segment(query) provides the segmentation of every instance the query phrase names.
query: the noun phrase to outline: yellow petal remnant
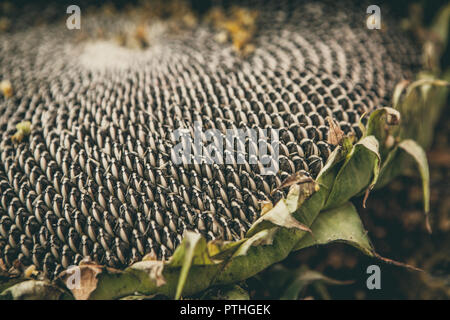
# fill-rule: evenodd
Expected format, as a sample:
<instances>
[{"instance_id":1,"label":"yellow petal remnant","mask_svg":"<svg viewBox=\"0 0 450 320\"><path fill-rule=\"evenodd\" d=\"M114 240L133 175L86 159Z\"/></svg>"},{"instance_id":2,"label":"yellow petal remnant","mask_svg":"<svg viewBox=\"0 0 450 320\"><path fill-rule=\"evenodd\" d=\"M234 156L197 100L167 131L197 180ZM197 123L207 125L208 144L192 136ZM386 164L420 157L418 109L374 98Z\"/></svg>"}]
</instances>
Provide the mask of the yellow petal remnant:
<instances>
[{"instance_id":1,"label":"yellow petal remnant","mask_svg":"<svg viewBox=\"0 0 450 320\"><path fill-rule=\"evenodd\" d=\"M31 122L29 121L23 121L16 125L16 129L19 131L21 131L26 135L30 134L31 130Z\"/></svg>"},{"instance_id":2,"label":"yellow petal remnant","mask_svg":"<svg viewBox=\"0 0 450 320\"><path fill-rule=\"evenodd\" d=\"M227 12L220 8L214 8L210 10L205 19L206 22L212 24L219 32L215 38L219 43L223 43L229 39L231 41L233 49L244 56L251 54L255 50L255 46L251 43L253 39L256 29L256 20L258 16L257 11L241 8L236 6Z\"/></svg>"},{"instance_id":3,"label":"yellow petal remnant","mask_svg":"<svg viewBox=\"0 0 450 320\"><path fill-rule=\"evenodd\" d=\"M24 275L25 278L33 278L35 277L40 273L36 270L36 266L35 265L31 265L25 270Z\"/></svg>"},{"instance_id":4,"label":"yellow petal remnant","mask_svg":"<svg viewBox=\"0 0 450 320\"><path fill-rule=\"evenodd\" d=\"M11 97L13 94L13 89L10 81L8 80L4 80L0 82L0 89L3 95L7 98Z\"/></svg>"},{"instance_id":5,"label":"yellow petal remnant","mask_svg":"<svg viewBox=\"0 0 450 320\"><path fill-rule=\"evenodd\" d=\"M16 126L17 131L16 132L11 138L14 143L18 143L22 142L23 139L30 134L31 130L31 122L29 121L23 121L19 123Z\"/></svg>"}]
</instances>

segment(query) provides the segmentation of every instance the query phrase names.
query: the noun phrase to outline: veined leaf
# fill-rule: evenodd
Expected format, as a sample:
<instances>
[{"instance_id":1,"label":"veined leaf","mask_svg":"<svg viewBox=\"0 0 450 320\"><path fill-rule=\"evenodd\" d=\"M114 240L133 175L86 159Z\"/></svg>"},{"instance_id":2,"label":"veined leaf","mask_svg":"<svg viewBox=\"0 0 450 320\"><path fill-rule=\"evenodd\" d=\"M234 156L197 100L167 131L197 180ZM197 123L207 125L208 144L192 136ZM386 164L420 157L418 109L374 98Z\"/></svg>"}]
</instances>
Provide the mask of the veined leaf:
<instances>
[{"instance_id":1,"label":"veined leaf","mask_svg":"<svg viewBox=\"0 0 450 320\"><path fill-rule=\"evenodd\" d=\"M176 250L170 260L168 266L171 267L175 267L180 266L181 268L176 291L175 299L179 299L186 281L191 265L195 263L197 265L213 264L213 262L208 255L207 244L205 239L198 233L187 231L180 246Z\"/></svg>"},{"instance_id":2,"label":"veined leaf","mask_svg":"<svg viewBox=\"0 0 450 320\"><path fill-rule=\"evenodd\" d=\"M298 250L315 245L321 245L336 241L345 242L354 246L362 251L367 255L374 256L374 251L360 218L354 206L349 202L348 202L341 206L327 211L320 212L317 218L311 226L312 234L308 234L303 237L296 246L294 250Z\"/></svg>"},{"instance_id":3,"label":"veined leaf","mask_svg":"<svg viewBox=\"0 0 450 320\"><path fill-rule=\"evenodd\" d=\"M292 185L286 199L282 199L271 209L259 218L253 225L247 233L247 238L262 230L276 226L288 228L295 228L304 231L310 232L310 229L306 226L298 221L292 214L302 205L304 201L308 198L315 192L319 190L318 186L315 181L311 180L301 184Z\"/></svg>"},{"instance_id":4,"label":"veined leaf","mask_svg":"<svg viewBox=\"0 0 450 320\"><path fill-rule=\"evenodd\" d=\"M295 218L304 224L310 226L316 218L325 203L334 182L343 162L343 152L341 147L337 146L334 151L330 154L329 158L320 172L316 180L319 185L319 190L304 202L297 211L293 214Z\"/></svg>"},{"instance_id":5,"label":"veined leaf","mask_svg":"<svg viewBox=\"0 0 450 320\"><path fill-rule=\"evenodd\" d=\"M407 139L401 142L398 147L404 151L413 158L418 167L422 182L423 195L424 209L426 216L426 225L427 229L431 234L431 227L429 219L430 201L430 183L429 170L427 158L425 152L420 145L418 145L415 141Z\"/></svg>"},{"instance_id":6,"label":"veined leaf","mask_svg":"<svg viewBox=\"0 0 450 320\"><path fill-rule=\"evenodd\" d=\"M369 118L365 135L366 136L374 135L380 143L384 143L389 133L389 126L394 126L399 124L400 120L400 113L396 110L388 107L384 107L376 110L372 112Z\"/></svg>"},{"instance_id":7,"label":"veined leaf","mask_svg":"<svg viewBox=\"0 0 450 320\"><path fill-rule=\"evenodd\" d=\"M347 155L347 159L340 169L337 175L323 209L325 210L339 206L346 202L352 197L358 194L367 188L372 188L377 180L380 163L380 156L378 152L379 145L377 139L373 136L367 136L359 141L353 148L351 152Z\"/></svg>"},{"instance_id":8,"label":"veined leaf","mask_svg":"<svg viewBox=\"0 0 450 320\"><path fill-rule=\"evenodd\" d=\"M403 170L408 159L413 159L418 168L421 177L423 193L424 211L426 215L426 226L428 231L431 232L431 228L429 220L429 214L430 206L429 208L430 196L430 184L429 169L426 154L422 147L413 140L407 139L399 143L397 147L388 154L387 158L380 171L380 178L377 185L377 189L383 186L395 177L403 172Z\"/></svg>"}]
</instances>

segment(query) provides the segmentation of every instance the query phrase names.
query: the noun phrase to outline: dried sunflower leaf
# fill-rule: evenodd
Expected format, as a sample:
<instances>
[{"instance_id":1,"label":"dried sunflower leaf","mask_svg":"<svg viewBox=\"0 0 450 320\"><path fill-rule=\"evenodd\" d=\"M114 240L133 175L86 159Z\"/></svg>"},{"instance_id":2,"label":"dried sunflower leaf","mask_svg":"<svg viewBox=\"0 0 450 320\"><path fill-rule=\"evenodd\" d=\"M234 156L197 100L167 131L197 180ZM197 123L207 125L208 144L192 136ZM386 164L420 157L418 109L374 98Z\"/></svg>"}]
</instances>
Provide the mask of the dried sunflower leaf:
<instances>
[{"instance_id":1,"label":"dried sunflower leaf","mask_svg":"<svg viewBox=\"0 0 450 320\"><path fill-rule=\"evenodd\" d=\"M340 241L348 243L356 247L368 255L373 255L373 248L356 210L352 204L348 202L343 205L334 209L321 212L320 213L312 225L311 228L313 236L308 234L303 237L296 246L295 250L298 250L315 245L320 245L329 243L335 241Z\"/></svg>"},{"instance_id":2,"label":"dried sunflower leaf","mask_svg":"<svg viewBox=\"0 0 450 320\"><path fill-rule=\"evenodd\" d=\"M426 90L422 92L422 95L426 101L427 96L427 92L428 93L431 86L445 87L449 87L450 83L444 80L438 79L428 79L424 78L426 79L421 79L417 80L409 85L406 92L406 96L409 96L416 88L420 88Z\"/></svg>"},{"instance_id":3,"label":"dried sunflower leaf","mask_svg":"<svg viewBox=\"0 0 450 320\"><path fill-rule=\"evenodd\" d=\"M303 185L296 185L292 187L286 199L281 199L272 209L267 212L256 221L247 233L247 237L251 237L256 233L262 230L276 226L287 228L295 228L304 231L310 232L309 228L301 223L292 215L299 207L301 197L303 197L302 193L307 193L303 196L310 196L315 190L316 183L313 181L309 184L313 186L311 191L311 187L306 187Z\"/></svg>"},{"instance_id":4,"label":"dried sunflower leaf","mask_svg":"<svg viewBox=\"0 0 450 320\"><path fill-rule=\"evenodd\" d=\"M380 163L380 156L378 152L379 145L377 139L373 136L369 136L360 140L353 148L351 152L347 155L347 159L340 169L337 175L323 209L324 210L339 206L368 187L373 187L376 182L378 175Z\"/></svg>"},{"instance_id":5,"label":"dried sunflower leaf","mask_svg":"<svg viewBox=\"0 0 450 320\"><path fill-rule=\"evenodd\" d=\"M243 240L235 241L227 241L217 240L209 241L207 244L209 255L216 261L223 260L232 255L234 251L238 248L241 243L245 241L245 239L241 239Z\"/></svg>"},{"instance_id":6,"label":"dried sunflower leaf","mask_svg":"<svg viewBox=\"0 0 450 320\"><path fill-rule=\"evenodd\" d=\"M297 184L305 184L310 183L314 181L311 177L305 175L300 172L296 172L284 180L279 187L274 189L274 191L272 191L272 194L277 190L283 189Z\"/></svg>"},{"instance_id":7,"label":"dried sunflower leaf","mask_svg":"<svg viewBox=\"0 0 450 320\"><path fill-rule=\"evenodd\" d=\"M294 250L300 250L304 248L316 245L324 245L333 242L343 242L355 247L367 255L381 260L387 263L411 269L417 271L421 271L420 269L388 258L385 258L376 253L372 245L356 209L349 201L343 205L337 208L321 212L311 227L313 236L307 233L295 246Z\"/></svg>"},{"instance_id":8,"label":"dried sunflower leaf","mask_svg":"<svg viewBox=\"0 0 450 320\"><path fill-rule=\"evenodd\" d=\"M104 268L102 273L97 274L98 281L97 286L93 292L89 295L89 299L116 299L132 295L136 292L139 292L143 294L151 294L157 292L162 292L168 294L166 279L163 275L164 265L162 261L155 261L143 260L145 261L138 262L123 271L108 268Z\"/></svg>"},{"instance_id":9,"label":"dried sunflower leaf","mask_svg":"<svg viewBox=\"0 0 450 320\"><path fill-rule=\"evenodd\" d=\"M428 163L427 159L426 154L422 147L412 140L408 139L401 142L398 147L410 155L415 161L418 167L422 180L423 188L424 204L424 208L425 212L429 213L429 201L430 193L429 178L430 180L429 173Z\"/></svg>"},{"instance_id":10,"label":"dried sunflower leaf","mask_svg":"<svg viewBox=\"0 0 450 320\"><path fill-rule=\"evenodd\" d=\"M376 185L377 189L386 185L390 180L403 173L407 166L408 160L414 160L419 170L422 182L424 209L426 216L426 226L428 231L431 232L431 228L429 220L429 214L430 206L429 208L430 196L430 182L428 162L425 151L423 149L420 145L411 139L407 139L399 143L398 146L389 153L380 171L379 179Z\"/></svg>"},{"instance_id":11,"label":"dried sunflower leaf","mask_svg":"<svg viewBox=\"0 0 450 320\"><path fill-rule=\"evenodd\" d=\"M28 280L19 283L3 291L0 295L0 300L58 300L64 298L69 298L63 290L52 284L48 281Z\"/></svg>"},{"instance_id":12,"label":"dried sunflower leaf","mask_svg":"<svg viewBox=\"0 0 450 320\"><path fill-rule=\"evenodd\" d=\"M392 108L384 107L376 110L370 115L365 136L375 136L379 142L383 144L386 140L390 132L390 127L400 124L400 113L396 110Z\"/></svg>"},{"instance_id":13,"label":"dried sunflower leaf","mask_svg":"<svg viewBox=\"0 0 450 320\"><path fill-rule=\"evenodd\" d=\"M274 227L269 229L265 229L256 233L255 233L246 240L239 248L234 254L233 256L241 256L246 255L251 246L267 245L271 245L273 243L273 239L277 231L278 231L276 227Z\"/></svg>"},{"instance_id":14,"label":"dried sunflower leaf","mask_svg":"<svg viewBox=\"0 0 450 320\"><path fill-rule=\"evenodd\" d=\"M184 236L183 241L177 249L167 265L169 267L175 267L180 266L181 268L175 296L175 300L180 298L190 269L193 264L198 265L211 264L215 263L210 258L208 253L206 240L198 233L187 231Z\"/></svg>"},{"instance_id":15,"label":"dried sunflower leaf","mask_svg":"<svg viewBox=\"0 0 450 320\"><path fill-rule=\"evenodd\" d=\"M420 145L418 145L415 141L407 139L401 142L397 147L404 151L410 156L412 157L417 165L422 181L422 182L424 209L426 216L426 225L427 229L431 234L431 226L429 221L430 199L430 180L428 163L427 158L425 152Z\"/></svg>"},{"instance_id":16,"label":"dried sunflower leaf","mask_svg":"<svg viewBox=\"0 0 450 320\"><path fill-rule=\"evenodd\" d=\"M75 267L79 269L65 270L59 277L65 284L69 288L76 300L85 300L89 299L90 295L97 287L98 280L97 276L103 271L103 267L95 265L88 264ZM79 280L79 284L71 286L68 283L73 276L77 276Z\"/></svg>"},{"instance_id":17,"label":"dried sunflower leaf","mask_svg":"<svg viewBox=\"0 0 450 320\"><path fill-rule=\"evenodd\" d=\"M220 272L215 280L214 285L220 285L234 283L248 278L263 270L273 264L284 259L291 252L293 247L305 233L296 229L290 229L276 227L263 230L256 234L250 239L243 243L239 249Z\"/></svg>"},{"instance_id":18,"label":"dried sunflower leaf","mask_svg":"<svg viewBox=\"0 0 450 320\"><path fill-rule=\"evenodd\" d=\"M299 207L297 211L293 213L294 217L305 225L310 226L316 218L323 206L339 171L340 170L343 158L343 153L342 148L338 146L330 155L325 165L319 173L316 180L320 189L309 198Z\"/></svg>"},{"instance_id":19,"label":"dried sunflower leaf","mask_svg":"<svg viewBox=\"0 0 450 320\"><path fill-rule=\"evenodd\" d=\"M406 89L410 83L410 81L408 80L403 80L399 82L395 87L392 99L392 104L393 108L396 108L400 101L401 97L403 93Z\"/></svg>"},{"instance_id":20,"label":"dried sunflower leaf","mask_svg":"<svg viewBox=\"0 0 450 320\"><path fill-rule=\"evenodd\" d=\"M395 135L400 139L414 139L421 145L425 147L429 146L432 141L432 134L442 109L444 108L449 88L448 85L450 77L450 69L440 77L443 79L437 79L435 74L428 72L422 72L417 75L417 80L408 86L405 93L395 107L402 114L402 123Z\"/></svg>"},{"instance_id":21,"label":"dried sunflower leaf","mask_svg":"<svg viewBox=\"0 0 450 320\"><path fill-rule=\"evenodd\" d=\"M327 117L326 119L329 124L330 129L329 130L328 138L327 142L332 145L340 145L344 137L344 132L341 130L339 126L331 117Z\"/></svg>"}]
</instances>

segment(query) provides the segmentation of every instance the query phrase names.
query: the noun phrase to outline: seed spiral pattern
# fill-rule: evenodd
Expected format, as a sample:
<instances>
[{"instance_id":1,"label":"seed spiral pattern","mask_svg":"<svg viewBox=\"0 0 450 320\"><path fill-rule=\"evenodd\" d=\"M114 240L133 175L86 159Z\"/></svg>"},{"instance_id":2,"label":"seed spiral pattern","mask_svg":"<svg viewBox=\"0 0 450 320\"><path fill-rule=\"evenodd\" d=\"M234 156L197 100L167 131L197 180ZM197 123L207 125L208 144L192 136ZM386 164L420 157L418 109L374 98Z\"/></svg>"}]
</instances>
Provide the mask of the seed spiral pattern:
<instances>
[{"instance_id":1,"label":"seed spiral pattern","mask_svg":"<svg viewBox=\"0 0 450 320\"><path fill-rule=\"evenodd\" d=\"M210 26L202 24L178 34L166 34L163 24L152 27L150 45L145 51L122 48L108 40L80 40L59 21L0 35L0 75L13 84L14 96L0 99L0 257L8 268L18 261L25 266L33 264L51 278L70 265L79 263L84 257L112 267L124 268L149 253L160 259L168 259L182 239L185 229L202 233L208 239L238 240L242 237L259 215L260 201L269 199L275 202L284 195L282 191L274 191L285 178L298 171L316 177L333 148L327 141L329 125L324 118L331 116L345 133L362 134L358 124L362 114L387 104L397 81L410 78L418 65L418 54L408 40L385 18L386 30L368 30L365 26L365 11L316 3L297 3L277 0L260 7L254 39L255 51L243 58L229 44L217 42L214 37L216 31ZM225 129L280 129L279 159L280 171L275 175L261 175L261 158L255 166L246 158L244 163L208 164L208 156L202 164L174 164L171 160L175 129L182 128L192 131L197 120L203 129L217 128L225 135ZM128 16L119 14L113 17L97 16L83 18L83 31L92 35L99 26L113 34L134 24ZM31 134L18 144L11 141L18 123L25 120L32 122Z\"/></svg>"}]
</instances>

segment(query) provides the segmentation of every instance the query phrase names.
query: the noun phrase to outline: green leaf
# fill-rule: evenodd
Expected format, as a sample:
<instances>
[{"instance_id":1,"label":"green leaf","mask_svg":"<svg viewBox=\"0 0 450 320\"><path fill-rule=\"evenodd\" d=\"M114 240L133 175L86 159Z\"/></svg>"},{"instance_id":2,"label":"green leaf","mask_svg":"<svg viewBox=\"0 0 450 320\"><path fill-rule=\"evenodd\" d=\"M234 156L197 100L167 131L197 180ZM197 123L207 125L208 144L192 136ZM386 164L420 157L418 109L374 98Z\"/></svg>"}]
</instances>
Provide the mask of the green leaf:
<instances>
[{"instance_id":1,"label":"green leaf","mask_svg":"<svg viewBox=\"0 0 450 320\"><path fill-rule=\"evenodd\" d=\"M381 260L386 263L410 269L416 271L422 271L415 267L383 257L376 253L364 228L361 220L353 204L348 202L337 208L321 212L311 227L312 234L306 234L294 247L293 251L299 250L316 245L324 245L333 242L343 242L355 247L367 255Z\"/></svg>"},{"instance_id":2,"label":"green leaf","mask_svg":"<svg viewBox=\"0 0 450 320\"><path fill-rule=\"evenodd\" d=\"M293 214L296 219L307 226L310 226L316 218L325 203L326 199L328 196L332 186L343 162L343 151L338 145L330 155L325 165L319 173L316 180L319 185L319 191L315 193L303 203L297 211Z\"/></svg>"},{"instance_id":3,"label":"green leaf","mask_svg":"<svg viewBox=\"0 0 450 320\"><path fill-rule=\"evenodd\" d=\"M237 241L231 241L213 240L208 242L207 244L208 250L210 257L216 261L220 261L225 260L231 256L239 247L242 243L246 241L246 239L245 238Z\"/></svg>"},{"instance_id":4,"label":"green leaf","mask_svg":"<svg viewBox=\"0 0 450 320\"><path fill-rule=\"evenodd\" d=\"M290 229L279 227L275 227L272 229L265 229L256 234L251 238L252 244L246 242L251 239L244 242L239 249L219 273L214 285L222 285L244 280L263 270L269 266L286 258L294 246L306 233L297 229Z\"/></svg>"},{"instance_id":5,"label":"green leaf","mask_svg":"<svg viewBox=\"0 0 450 320\"><path fill-rule=\"evenodd\" d=\"M67 298L71 298L63 290L54 285L47 281L29 280L19 283L7 289L0 294L0 300L6 300L4 299L13 300L57 300Z\"/></svg>"},{"instance_id":6,"label":"green leaf","mask_svg":"<svg viewBox=\"0 0 450 320\"><path fill-rule=\"evenodd\" d=\"M392 100L392 107L396 109L401 100L402 95L408 86L410 82L409 80L402 80L395 86L393 95Z\"/></svg>"},{"instance_id":7,"label":"green leaf","mask_svg":"<svg viewBox=\"0 0 450 320\"><path fill-rule=\"evenodd\" d=\"M364 136L369 136L373 135L380 142L384 143L389 133L389 126L394 126L399 124L400 120L400 113L396 110L388 107L384 107L376 110L372 112L369 118L366 131Z\"/></svg>"},{"instance_id":8,"label":"green leaf","mask_svg":"<svg viewBox=\"0 0 450 320\"><path fill-rule=\"evenodd\" d=\"M345 242L357 248L370 256L374 256L374 251L360 218L354 206L349 201L343 205L337 208L326 211L320 212L317 218L311 226L312 234L308 234L303 237L296 246L294 250L298 250L315 245L321 245L336 241Z\"/></svg>"},{"instance_id":9,"label":"green leaf","mask_svg":"<svg viewBox=\"0 0 450 320\"><path fill-rule=\"evenodd\" d=\"M380 171L380 177L376 187L378 188L382 187L395 177L403 173L407 167L407 161L412 159L415 163L419 171L421 177L423 193L424 211L427 217L426 224L428 231L431 232L431 229L429 221L430 199L430 184L429 169L426 154L422 147L413 140L407 139L399 143L397 147L388 154L387 158Z\"/></svg>"},{"instance_id":10,"label":"green leaf","mask_svg":"<svg viewBox=\"0 0 450 320\"><path fill-rule=\"evenodd\" d=\"M378 152L379 145L377 139L373 136L367 136L359 141L353 148L351 152L347 155L347 159L340 169L337 175L325 204L324 210L339 206L346 202L352 197L358 194L367 188L372 188L376 182L378 176L380 163L380 156Z\"/></svg>"},{"instance_id":11,"label":"green leaf","mask_svg":"<svg viewBox=\"0 0 450 320\"><path fill-rule=\"evenodd\" d=\"M406 96L408 96L417 88L423 89L422 90L422 96L424 100L426 100L428 96L429 90L430 90L432 86L443 87L449 87L450 83L444 80L436 79L431 76L433 75L428 75L427 74L428 78L423 78L415 81L409 85L406 91ZM425 76L424 72L422 75Z\"/></svg>"},{"instance_id":12,"label":"green leaf","mask_svg":"<svg viewBox=\"0 0 450 320\"><path fill-rule=\"evenodd\" d=\"M388 153L384 162L380 170L379 177L377 182L375 186L376 189L379 189L387 185L391 180L400 175L404 171L405 167L405 162L404 154L398 151L400 150L396 146L393 150Z\"/></svg>"},{"instance_id":13,"label":"green leaf","mask_svg":"<svg viewBox=\"0 0 450 320\"><path fill-rule=\"evenodd\" d=\"M278 228L274 227L273 228L261 230L253 235L248 239L244 242L242 244L239 248L233 255L233 257L240 256L246 256L249 250L252 246L268 245L272 245L274 237L278 230Z\"/></svg>"},{"instance_id":14,"label":"green leaf","mask_svg":"<svg viewBox=\"0 0 450 320\"><path fill-rule=\"evenodd\" d=\"M443 51L446 48L448 40L448 33L450 22L450 4L447 4L446 6L442 8L434 19L431 28L432 31L439 36L439 39L443 45Z\"/></svg>"},{"instance_id":15,"label":"green leaf","mask_svg":"<svg viewBox=\"0 0 450 320\"><path fill-rule=\"evenodd\" d=\"M401 114L402 118L402 122L396 134L400 140L409 139L415 139L421 146L426 147L432 143L433 132L441 111L445 106L449 85L446 78L450 74L443 74L443 80L437 79L435 74L427 72L422 72L417 75L417 80L405 87L402 87L398 90L406 91L399 100L395 107Z\"/></svg>"},{"instance_id":16,"label":"green leaf","mask_svg":"<svg viewBox=\"0 0 450 320\"><path fill-rule=\"evenodd\" d=\"M429 222L430 198L430 183L429 168L427 159L426 154L422 147L412 140L404 140L397 146L404 151L413 158L418 167L422 182L424 208L424 210L427 215L427 223L426 223L428 231L431 232L431 227Z\"/></svg>"},{"instance_id":17,"label":"green leaf","mask_svg":"<svg viewBox=\"0 0 450 320\"><path fill-rule=\"evenodd\" d=\"M292 214L294 212L298 209L300 205L318 189L318 185L312 180L310 182L299 185L292 185L286 199L282 199L271 209L259 218L248 231L246 236L250 237L259 231L277 226L287 228L295 228L304 231L311 231L308 227L299 222Z\"/></svg>"},{"instance_id":18,"label":"green leaf","mask_svg":"<svg viewBox=\"0 0 450 320\"><path fill-rule=\"evenodd\" d=\"M237 285L229 285L227 286L223 286L219 288L214 288L209 290L201 296L201 299L216 300L249 300L250 298L248 292L241 287Z\"/></svg>"},{"instance_id":19,"label":"green leaf","mask_svg":"<svg viewBox=\"0 0 450 320\"><path fill-rule=\"evenodd\" d=\"M102 271L97 276L98 281L96 287L89 295L86 299L93 300L116 299L132 295L137 292L144 294L152 294L160 290L168 296L168 290L164 290L167 286L165 277L162 276L163 266L163 262L154 260L152 261L144 260L134 264L123 271L102 267ZM85 266L80 266L82 275ZM81 286L81 290L85 287L82 281ZM172 280L169 276L167 280Z\"/></svg>"},{"instance_id":20,"label":"green leaf","mask_svg":"<svg viewBox=\"0 0 450 320\"><path fill-rule=\"evenodd\" d=\"M190 269L192 264L198 265L213 264L213 262L208 255L207 244L205 239L199 234L191 231L187 231L180 246L176 249L167 266L170 267L174 267L181 266L181 269L176 291L175 300L180 298Z\"/></svg>"}]
</instances>

